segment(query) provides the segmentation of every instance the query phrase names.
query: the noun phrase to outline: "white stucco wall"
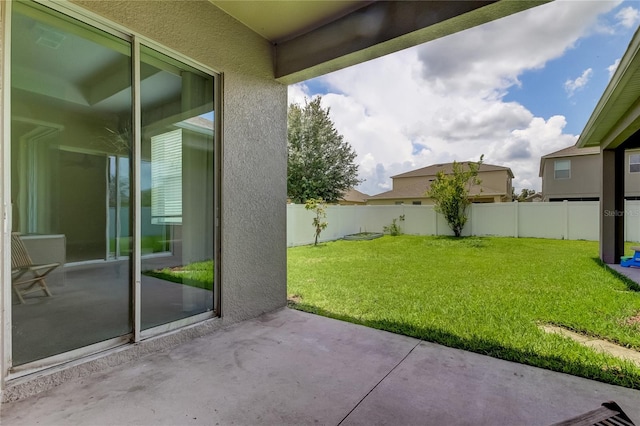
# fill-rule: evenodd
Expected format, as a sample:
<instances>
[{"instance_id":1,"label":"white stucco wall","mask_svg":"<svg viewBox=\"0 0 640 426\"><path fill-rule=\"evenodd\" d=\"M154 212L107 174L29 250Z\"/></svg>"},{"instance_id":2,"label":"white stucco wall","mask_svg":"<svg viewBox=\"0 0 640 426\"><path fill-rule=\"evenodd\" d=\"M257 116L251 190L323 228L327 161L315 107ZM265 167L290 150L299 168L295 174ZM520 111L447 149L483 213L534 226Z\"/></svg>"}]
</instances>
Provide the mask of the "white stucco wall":
<instances>
[{"instance_id":1,"label":"white stucco wall","mask_svg":"<svg viewBox=\"0 0 640 426\"><path fill-rule=\"evenodd\" d=\"M270 43L206 1L85 1L75 3L136 33L163 45L224 74L223 110L222 247L222 313L224 322L233 322L255 316L286 305L286 129L287 87L274 81L272 51Z\"/></svg>"}]
</instances>

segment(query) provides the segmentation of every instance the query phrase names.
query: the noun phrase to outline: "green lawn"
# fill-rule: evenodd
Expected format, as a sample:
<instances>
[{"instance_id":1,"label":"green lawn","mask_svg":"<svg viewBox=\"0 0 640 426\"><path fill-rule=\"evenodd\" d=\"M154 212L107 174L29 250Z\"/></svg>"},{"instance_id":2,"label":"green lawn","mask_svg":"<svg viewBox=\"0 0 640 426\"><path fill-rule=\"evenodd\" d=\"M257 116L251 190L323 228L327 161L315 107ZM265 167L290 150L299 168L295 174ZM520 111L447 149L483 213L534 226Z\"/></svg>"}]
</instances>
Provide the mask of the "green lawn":
<instances>
[{"instance_id":1,"label":"green lawn","mask_svg":"<svg viewBox=\"0 0 640 426\"><path fill-rule=\"evenodd\" d=\"M151 276L157 278L190 286L209 290L213 290L213 261L203 261L201 262L195 262L184 266L171 268L166 268L158 270L148 270L143 272L143 275Z\"/></svg>"},{"instance_id":2,"label":"green lawn","mask_svg":"<svg viewBox=\"0 0 640 426\"><path fill-rule=\"evenodd\" d=\"M640 324L626 321L640 312L640 289L631 282L614 274L599 262L597 242L536 239L419 237L403 235L367 241L337 241L316 246L288 248L288 295L294 308L411 336L492 356L634 388L640 388L640 367L594 351L566 338L545 333L537 327L541 324L554 324L640 350Z\"/></svg>"}]
</instances>

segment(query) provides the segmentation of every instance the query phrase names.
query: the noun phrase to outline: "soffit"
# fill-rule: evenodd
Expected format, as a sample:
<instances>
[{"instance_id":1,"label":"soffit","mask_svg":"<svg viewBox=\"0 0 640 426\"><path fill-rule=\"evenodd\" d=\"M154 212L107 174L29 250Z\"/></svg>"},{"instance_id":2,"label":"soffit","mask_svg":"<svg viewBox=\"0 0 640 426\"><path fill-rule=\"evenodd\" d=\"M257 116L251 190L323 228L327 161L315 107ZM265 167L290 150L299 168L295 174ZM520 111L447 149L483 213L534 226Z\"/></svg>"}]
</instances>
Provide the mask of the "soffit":
<instances>
[{"instance_id":1,"label":"soffit","mask_svg":"<svg viewBox=\"0 0 640 426\"><path fill-rule=\"evenodd\" d=\"M615 148L640 129L640 30L638 30L632 39L616 70L581 134L576 145L580 147L599 146L603 148Z\"/></svg>"},{"instance_id":2,"label":"soffit","mask_svg":"<svg viewBox=\"0 0 640 426\"><path fill-rule=\"evenodd\" d=\"M357 1L340 0L330 1L306 0L275 1L269 0L208 0L214 5L269 41L274 45L274 77L281 82L289 85L357 64L513 14L551 0L489 0L371 1L367 0Z\"/></svg>"},{"instance_id":3,"label":"soffit","mask_svg":"<svg viewBox=\"0 0 640 426\"><path fill-rule=\"evenodd\" d=\"M289 1L255 0L208 0L213 4L266 39L274 43L278 43L313 30L323 25L340 18L372 2L365 0L293 0Z\"/></svg>"}]
</instances>

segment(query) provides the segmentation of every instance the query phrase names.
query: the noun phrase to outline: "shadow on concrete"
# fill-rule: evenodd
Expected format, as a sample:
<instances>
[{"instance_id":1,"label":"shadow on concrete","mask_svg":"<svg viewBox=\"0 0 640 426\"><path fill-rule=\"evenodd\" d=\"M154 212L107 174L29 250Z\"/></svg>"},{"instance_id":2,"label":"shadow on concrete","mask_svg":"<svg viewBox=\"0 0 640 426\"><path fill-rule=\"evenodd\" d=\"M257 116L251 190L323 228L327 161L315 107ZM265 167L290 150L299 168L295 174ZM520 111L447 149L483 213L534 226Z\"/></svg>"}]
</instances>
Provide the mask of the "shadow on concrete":
<instances>
[{"instance_id":1,"label":"shadow on concrete","mask_svg":"<svg viewBox=\"0 0 640 426\"><path fill-rule=\"evenodd\" d=\"M568 363L566 359L553 356L547 356L534 352L507 346L499 342L476 336L469 338L462 337L437 328L417 327L415 325L387 320L364 320L347 315L337 314L322 308L307 304L290 302L289 307L298 310L373 328L416 338L421 340L496 358L568 374L577 375L590 379L640 390L640 375L629 371L622 373L616 368L608 369L598 365L589 364L576 360L572 363Z\"/></svg>"}]
</instances>

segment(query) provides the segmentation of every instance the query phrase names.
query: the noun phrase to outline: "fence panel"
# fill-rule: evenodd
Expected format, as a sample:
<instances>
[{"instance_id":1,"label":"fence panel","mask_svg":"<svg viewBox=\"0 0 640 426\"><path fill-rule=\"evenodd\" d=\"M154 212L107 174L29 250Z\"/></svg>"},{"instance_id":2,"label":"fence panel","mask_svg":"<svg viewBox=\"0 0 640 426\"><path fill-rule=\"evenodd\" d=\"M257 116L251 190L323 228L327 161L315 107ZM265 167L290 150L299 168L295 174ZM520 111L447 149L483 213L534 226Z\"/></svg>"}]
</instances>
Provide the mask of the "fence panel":
<instances>
[{"instance_id":1,"label":"fence panel","mask_svg":"<svg viewBox=\"0 0 640 426\"><path fill-rule=\"evenodd\" d=\"M403 233L414 235L436 235L436 214L432 206L420 206L408 205L404 207L404 222L399 222Z\"/></svg>"},{"instance_id":2,"label":"fence panel","mask_svg":"<svg viewBox=\"0 0 640 426\"><path fill-rule=\"evenodd\" d=\"M538 202L540 203L519 203L518 210L518 237L531 237L557 239L567 239L565 215L566 203L561 202L547 203Z\"/></svg>"},{"instance_id":3,"label":"fence panel","mask_svg":"<svg viewBox=\"0 0 640 426\"><path fill-rule=\"evenodd\" d=\"M568 239L573 240L599 240L599 202L567 202L568 214L567 220L568 232Z\"/></svg>"},{"instance_id":4,"label":"fence panel","mask_svg":"<svg viewBox=\"0 0 640 426\"><path fill-rule=\"evenodd\" d=\"M625 237L626 241L640 242L640 200L628 200L625 204Z\"/></svg>"},{"instance_id":5,"label":"fence panel","mask_svg":"<svg viewBox=\"0 0 640 426\"><path fill-rule=\"evenodd\" d=\"M490 204L473 204L471 211L469 228L472 235L485 236L505 236L512 237L517 236L517 212L520 203Z\"/></svg>"},{"instance_id":6,"label":"fence panel","mask_svg":"<svg viewBox=\"0 0 640 426\"><path fill-rule=\"evenodd\" d=\"M599 236L599 202L561 202L472 204L469 213L469 218L462 235L534 237L540 238L598 240ZM405 220L399 223L404 233L415 235L454 235L442 215L435 212L433 206L394 205L392 206L328 206L326 211L328 226L321 234L319 241L328 241L341 238L345 235L361 232L383 232L383 227L389 225L403 214ZM287 245L292 246L314 243L314 230L312 224L314 213L304 209L304 205L289 204L287 208ZM625 239L629 241L640 242L640 201L626 201L625 208Z\"/></svg>"}]
</instances>

